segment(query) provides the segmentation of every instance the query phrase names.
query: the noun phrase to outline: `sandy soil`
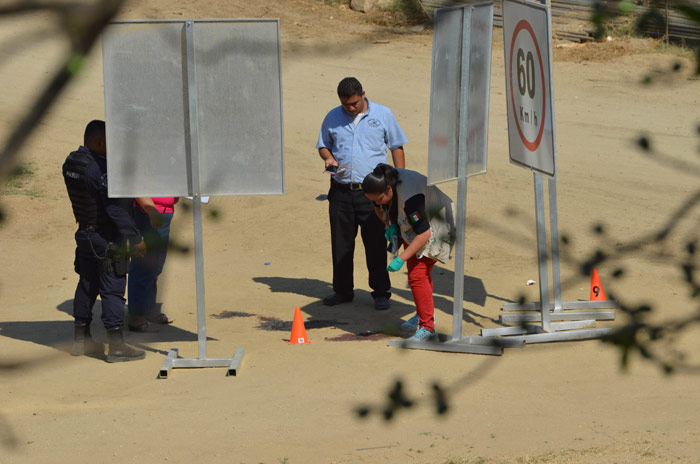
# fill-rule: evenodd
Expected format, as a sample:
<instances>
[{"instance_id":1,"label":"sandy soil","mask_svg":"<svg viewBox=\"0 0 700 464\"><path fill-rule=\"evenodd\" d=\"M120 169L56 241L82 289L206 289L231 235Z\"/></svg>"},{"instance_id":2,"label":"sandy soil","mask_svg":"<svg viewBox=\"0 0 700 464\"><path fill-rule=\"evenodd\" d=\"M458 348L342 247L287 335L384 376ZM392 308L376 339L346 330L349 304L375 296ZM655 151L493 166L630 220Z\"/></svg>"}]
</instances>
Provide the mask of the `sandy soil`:
<instances>
[{"instance_id":1,"label":"sandy soil","mask_svg":"<svg viewBox=\"0 0 700 464\"><path fill-rule=\"evenodd\" d=\"M318 300L330 292L331 264L326 202L315 200L328 189L314 145L322 117L338 102L333 90L341 77L355 75L362 81L370 98L392 107L410 141L406 146L408 167L426 173L432 32L380 28L367 23L362 15L318 0L204 1L145 0L132 3L122 14L126 18L281 17L285 130L286 195L269 197L214 198L206 210L220 213L204 226L208 357L225 359L244 346L245 353L238 377L225 377L223 368L175 370L167 381L155 378L169 348L177 347L184 358L198 355L193 255L171 252L161 284L162 309L177 320L156 335L128 334L128 341L149 351L144 361L112 365L97 357L72 358L67 351L72 335L71 303L77 276L72 272L74 224L59 169L66 155L80 144L86 121L104 116L101 57L96 49L85 69L43 121L20 155L33 172L16 194L1 197L6 220L0 230L2 255L0 337L0 459L2 463L89 462L335 463L366 462L466 463L505 462L619 463L700 462L700 390L693 374L665 375L633 354L628 372L621 371L619 351L598 341L531 345L506 351L501 357L400 350L388 346L389 333L414 310L404 272L393 278L394 296L391 310L377 313L371 305L360 241L356 251L356 299L350 304L327 309ZM559 173L558 196L559 229L571 239L562 262L565 300L588 299L589 282L578 278L578 263L595 249L618 250L662 226L698 184L693 171L645 158L635 147L636 138L648 134L658 152L690 163L697 159L697 109L700 102L700 81L689 78L690 61L680 58L685 68L649 87L639 84L646 73L669 68L679 57L654 50L647 42L555 46L554 80ZM492 66L488 173L469 180L464 334L478 336L480 328L497 326L502 304L523 297L537 301L537 287L524 284L537 276L532 174L508 163L502 31L495 29ZM693 307L675 261L698 226L697 210L679 222L666 241L600 267L604 288L631 305L651 303L657 319L682 316ZM57 63L65 47L58 38L27 44L26 37L50 26L50 17L31 15L3 21L0 30L0 135L4 138ZM438 329L451 333L453 261L434 271ZM387 423L378 415L398 378L416 404ZM311 345L287 345L295 306L302 308ZM192 214L180 207L172 232L178 244L192 245ZM445 416L436 416L432 406L432 384L436 381L447 389L450 409ZM697 362L698 331L677 338L676 346ZM368 404L373 414L361 421L354 410ZM609 277L618 266L626 270L622 280ZM625 321L621 315L616 322L598 322L599 327L613 327ZM604 224L603 236L592 233L592 224ZM104 331L97 322L92 329L104 340ZM443 186L454 197L456 184Z\"/></svg>"}]
</instances>

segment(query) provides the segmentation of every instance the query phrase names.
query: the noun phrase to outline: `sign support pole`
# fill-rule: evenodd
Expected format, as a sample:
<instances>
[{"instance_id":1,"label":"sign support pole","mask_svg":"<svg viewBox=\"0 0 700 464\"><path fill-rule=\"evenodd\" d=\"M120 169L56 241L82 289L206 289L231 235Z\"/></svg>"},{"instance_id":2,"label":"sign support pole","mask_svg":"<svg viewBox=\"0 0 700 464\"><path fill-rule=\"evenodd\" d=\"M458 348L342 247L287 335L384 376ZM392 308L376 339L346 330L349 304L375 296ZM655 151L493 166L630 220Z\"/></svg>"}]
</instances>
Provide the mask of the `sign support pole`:
<instances>
[{"instance_id":1,"label":"sign support pole","mask_svg":"<svg viewBox=\"0 0 700 464\"><path fill-rule=\"evenodd\" d=\"M452 341L459 341L462 336L464 293L465 247L467 194L467 144L469 112L468 93L470 77L468 72L462 72L460 82L460 98L458 160L458 183L456 229L463 232L457 235L454 280L453 323ZM471 22L471 8L463 8L461 55L461 63L468 63L471 43L471 35L469 29Z\"/></svg>"},{"instance_id":2,"label":"sign support pole","mask_svg":"<svg viewBox=\"0 0 700 464\"><path fill-rule=\"evenodd\" d=\"M558 221L556 183L556 178L549 178L548 184L550 222L550 241L552 264L552 273L554 300L554 312L561 312L563 308L560 274ZM551 0L541 0L548 10L551 13ZM551 24L551 14L548 17L548 30L552 31ZM551 48L551 41L549 41L549 53L552 57ZM552 78L552 74L550 70L550 82Z\"/></svg>"},{"instance_id":3,"label":"sign support pole","mask_svg":"<svg viewBox=\"0 0 700 464\"><path fill-rule=\"evenodd\" d=\"M167 378L171 369L176 368L228 367L227 376L236 374L244 352L244 348L238 348L233 358L213 359L207 358L206 313L204 277L202 211L201 197L198 125L194 38L194 21L185 21L187 94L188 112L186 121L190 124L186 145L190 166L191 195L193 200L193 215L195 259L197 317L198 339L198 359L184 359L178 357L178 351L175 347L170 350L159 372L159 378Z\"/></svg>"},{"instance_id":4,"label":"sign support pole","mask_svg":"<svg viewBox=\"0 0 700 464\"><path fill-rule=\"evenodd\" d=\"M538 255L539 284L541 307L540 306L542 325L543 330L550 331L549 294L549 280L547 266L547 254L545 214L543 184L542 174L538 172L534 172L534 186L536 210L537 241Z\"/></svg>"},{"instance_id":5,"label":"sign support pole","mask_svg":"<svg viewBox=\"0 0 700 464\"><path fill-rule=\"evenodd\" d=\"M448 125L457 122L446 134L440 134L440 138L449 138L457 141L457 146L449 149L449 173L439 172L442 177L438 181L457 180L457 192L455 212L455 224L457 232L454 251L454 289L452 334L444 337L445 341L420 342L407 340L391 340L388 345L403 348L491 355L501 355L504 347L522 347L525 342L517 340L495 340L491 338L476 336L462 336L464 313L464 293L467 192L468 175L478 175L479 159L483 166L481 171L486 172L485 160L488 119L488 98L489 94L491 33L493 26L493 2L437 10L436 16L445 20L436 20L435 41L433 52L433 86L431 94L431 131L433 127L435 114L448 115ZM451 89L458 86L456 93L450 94L449 105L456 103L457 111L447 111L436 103L437 90L446 90L437 83L446 71L453 79L441 83ZM487 51L487 59L480 56ZM444 156L445 152L439 152L439 156ZM473 160L475 167L469 165Z\"/></svg>"},{"instance_id":6,"label":"sign support pole","mask_svg":"<svg viewBox=\"0 0 700 464\"><path fill-rule=\"evenodd\" d=\"M202 215L200 178L198 124L197 112L196 77L194 63L194 37L193 24L190 20L185 23L186 33L186 59L189 133L187 149L190 155L191 195L193 199L193 215L195 258L196 290L197 321L198 329L198 359L206 359L206 318L204 276L202 228Z\"/></svg>"},{"instance_id":7,"label":"sign support pole","mask_svg":"<svg viewBox=\"0 0 700 464\"><path fill-rule=\"evenodd\" d=\"M530 343L598 338L612 329L591 329L596 320L614 320L614 311L600 312L587 311L567 312L563 310L616 308L615 302L584 301L562 302L556 184L556 141L554 129L554 109L551 92L552 73L551 62L551 16L547 0L541 0L541 6L522 0L504 0L504 43L511 43L506 82L510 85L509 130L517 127L519 137L508 136L511 147L511 161L533 171L534 178L540 301L532 303L507 303L502 306L502 311L539 311L540 314L525 313L500 315L499 321L505 323L519 323L520 327L508 327L482 330L482 336L505 336ZM526 116L537 115L532 109L539 88L538 71L541 82L543 106L540 112L540 123L539 136L535 139L520 127L533 121ZM550 241L548 250L545 217L544 173L549 176L548 185ZM551 143L541 145L543 131L549 120L551 127ZM548 251L551 251L552 277L551 283L548 274ZM541 322L541 327L525 324L529 322ZM516 95L514 82L517 82L520 96ZM553 301L550 297L550 282L553 288ZM540 50L545 50L544 59ZM529 112L524 118L524 109ZM517 66L512 65L517 58Z\"/></svg>"},{"instance_id":8,"label":"sign support pole","mask_svg":"<svg viewBox=\"0 0 700 464\"><path fill-rule=\"evenodd\" d=\"M453 326L452 341L459 341L462 336L462 332L464 307L464 281L465 259L465 250L466 212L467 190L467 180L466 176L461 176L458 180L456 227L458 231L463 231L457 235L456 244L454 279L453 322ZM460 152L460 170L462 165L462 156ZM464 165L466 165L466 160L464 160Z\"/></svg>"},{"instance_id":9,"label":"sign support pole","mask_svg":"<svg viewBox=\"0 0 700 464\"><path fill-rule=\"evenodd\" d=\"M550 219L550 243L552 262L552 272L554 299L554 312L557 313L563 310L560 270L559 236L558 227L557 199L556 186L556 179L550 178L548 181L549 207Z\"/></svg>"}]
</instances>

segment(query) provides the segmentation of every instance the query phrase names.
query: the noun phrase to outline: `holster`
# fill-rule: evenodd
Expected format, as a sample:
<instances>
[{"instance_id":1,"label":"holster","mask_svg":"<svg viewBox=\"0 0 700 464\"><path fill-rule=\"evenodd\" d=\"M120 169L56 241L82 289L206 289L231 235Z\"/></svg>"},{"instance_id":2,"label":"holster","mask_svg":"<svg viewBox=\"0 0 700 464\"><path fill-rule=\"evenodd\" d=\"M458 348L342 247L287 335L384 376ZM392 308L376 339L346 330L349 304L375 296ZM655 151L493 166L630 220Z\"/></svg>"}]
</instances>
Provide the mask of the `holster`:
<instances>
[{"instance_id":1,"label":"holster","mask_svg":"<svg viewBox=\"0 0 700 464\"><path fill-rule=\"evenodd\" d=\"M110 242L108 246L107 253L103 263L103 271L105 272L114 274L120 276L126 275L129 267L129 256L126 250L114 243Z\"/></svg>"}]
</instances>

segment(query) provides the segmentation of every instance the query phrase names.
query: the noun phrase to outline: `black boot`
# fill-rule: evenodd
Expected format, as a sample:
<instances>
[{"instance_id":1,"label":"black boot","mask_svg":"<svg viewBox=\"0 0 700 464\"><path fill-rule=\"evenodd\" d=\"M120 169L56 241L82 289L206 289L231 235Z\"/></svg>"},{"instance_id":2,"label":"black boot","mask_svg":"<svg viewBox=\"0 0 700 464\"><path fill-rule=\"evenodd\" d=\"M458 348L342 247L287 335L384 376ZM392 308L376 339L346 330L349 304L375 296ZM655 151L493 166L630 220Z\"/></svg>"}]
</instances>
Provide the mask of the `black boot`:
<instances>
[{"instance_id":1,"label":"black boot","mask_svg":"<svg viewBox=\"0 0 700 464\"><path fill-rule=\"evenodd\" d=\"M74 325L74 340L71 352L72 356L81 356L87 354L104 354L104 345L100 343L95 342L92 338L89 325Z\"/></svg>"},{"instance_id":2,"label":"black boot","mask_svg":"<svg viewBox=\"0 0 700 464\"><path fill-rule=\"evenodd\" d=\"M122 329L120 328L108 330L109 348L107 358L107 362L119 362L145 359L145 351L132 348L124 342Z\"/></svg>"}]
</instances>

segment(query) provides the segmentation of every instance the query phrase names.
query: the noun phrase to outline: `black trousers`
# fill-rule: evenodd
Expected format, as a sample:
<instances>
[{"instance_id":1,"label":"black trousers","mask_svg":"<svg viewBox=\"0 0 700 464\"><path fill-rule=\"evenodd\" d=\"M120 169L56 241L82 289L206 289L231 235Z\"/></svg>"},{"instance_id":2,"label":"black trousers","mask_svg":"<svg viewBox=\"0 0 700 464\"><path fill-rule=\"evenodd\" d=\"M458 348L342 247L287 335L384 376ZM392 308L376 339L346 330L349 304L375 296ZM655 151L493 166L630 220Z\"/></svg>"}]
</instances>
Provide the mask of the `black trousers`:
<instances>
[{"instance_id":1,"label":"black trousers","mask_svg":"<svg viewBox=\"0 0 700 464\"><path fill-rule=\"evenodd\" d=\"M90 325L92 318L92 310L98 294L101 298L102 312L102 322L107 330L122 328L124 317L126 281L126 274L120 276L112 273L103 271L103 262L99 257L104 256L106 241L95 234L88 238L81 236L79 231L76 235L77 248L76 253L76 271L80 275L73 302L73 313L76 325Z\"/></svg>"},{"instance_id":2,"label":"black trousers","mask_svg":"<svg viewBox=\"0 0 700 464\"><path fill-rule=\"evenodd\" d=\"M361 230L361 235L365 250L366 263L369 274L369 284L373 298L382 297L390 297L391 285L387 268L387 244L384 234L384 225L375 214L372 204L361 190L352 190L346 185L331 181L331 187L328 195L332 250L333 270L333 288L336 294L348 297L354 297L353 261L358 225Z\"/></svg>"}]
</instances>

